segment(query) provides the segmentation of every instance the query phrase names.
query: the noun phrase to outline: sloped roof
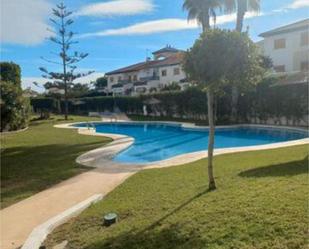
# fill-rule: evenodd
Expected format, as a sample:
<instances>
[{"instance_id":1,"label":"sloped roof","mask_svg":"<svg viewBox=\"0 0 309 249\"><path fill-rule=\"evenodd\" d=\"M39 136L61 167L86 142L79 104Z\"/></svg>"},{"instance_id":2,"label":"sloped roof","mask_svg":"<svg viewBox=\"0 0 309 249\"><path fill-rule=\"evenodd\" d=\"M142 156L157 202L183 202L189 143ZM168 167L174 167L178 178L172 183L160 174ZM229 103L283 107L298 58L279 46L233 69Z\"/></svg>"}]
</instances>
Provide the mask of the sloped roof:
<instances>
[{"instance_id":1,"label":"sloped roof","mask_svg":"<svg viewBox=\"0 0 309 249\"><path fill-rule=\"evenodd\" d=\"M152 65L154 67L159 67L171 65L181 64L183 60L184 56L184 53L179 52L165 58L165 59L154 61L157 62Z\"/></svg>"},{"instance_id":2,"label":"sloped roof","mask_svg":"<svg viewBox=\"0 0 309 249\"><path fill-rule=\"evenodd\" d=\"M293 31L302 30L308 30L309 28L309 18L302 20L288 25L282 26L277 28L260 34L259 36L264 37L266 37L278 34L285 33Z\"/></svg>"},{"instance_id":3,"label":"sloped roof","mask_svg":"<svg viewBox=\"0 0 309 249\"><path fill-rule=\"evenodd\" d=\"M137 71L144 69L156 67L168 66L169 65L174 65L182 63L183 57L184 54L182 52L178 52L161 60L154 60L142 62L125 67L106 73L106 75L110 75L115 74L125 73Z\"/></svg>"},{"instance_id":4,"label":"sloped roof","mask_svg":"<svg viewBox=\"0 0 309 249\"><path fill-rule=\"evenodd\" d=\"M155 54L170 52L175 53L176 53L180 51L180 50L177 49L170 46L167 46L163 48L153 52L152 54L156 55Z\"/></svg>"},{"instance_id":5,"label":"sloped roof","mask_svg":"<svg viewBox=\"0 0 309 249\"><path fill-rule=\"evenodd\" d=\"M121 73L130 72L139 70L139 68L143 66L148 62L141 62L139 63L138 63L125 67L112 71L106 73L105 75L108 75Z\"/></svg>"}]
</instances>

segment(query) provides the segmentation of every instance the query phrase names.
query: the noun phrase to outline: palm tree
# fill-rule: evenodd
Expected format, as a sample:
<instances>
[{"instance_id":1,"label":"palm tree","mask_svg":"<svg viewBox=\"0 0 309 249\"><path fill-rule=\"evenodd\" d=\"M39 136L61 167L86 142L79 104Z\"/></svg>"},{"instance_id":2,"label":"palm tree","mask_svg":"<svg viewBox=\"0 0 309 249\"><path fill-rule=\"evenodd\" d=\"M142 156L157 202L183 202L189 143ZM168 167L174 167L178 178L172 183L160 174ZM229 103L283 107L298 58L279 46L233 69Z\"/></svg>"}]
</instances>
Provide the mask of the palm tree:
<instances>
[{"instance_id":1,"label":"palm tree","mask_svg":"<svg viewBox=\"0 0 309 249\"><path fill-rule=\"evenodd\" d=\"M246 12L250 11L255 12L259 12L260 10L260 0L222 0L222 6L224 7L224 11L228 13L237 12L236 28L235 29L236 31L241 32L243 27L244 15L245 17Z\"/></svg>"},{"instance_id":2,"label":"palm tree","mask_svg":"<svg viewBox=\"0 0 309 249\"><path fill-rule=\"evenodd\" d=\"M258 12L259 12L260 8L260 0L222 0L222 4L225 13L230 13L237 12L236 26L235 30L239 32L242 32L244 17L247 11ZM239 96L239 92L237 87L233 85L232 89L231 110L231 119L233 122L237 122L237 104Z\"/></svg>"},{"instance_id":3,"label":"palm tree","mask_svg":"<svg viewBox=\"0 0 309 249\"><path fill-rule=\"evenodd\" d=\"M216 20L216 9L220 9L222 3L221 1L223 0L185 0L183 5L183 9L188 11L188 20L197 20L198 22L202 27L203 32L209 29L210 29L210 18L212 17L215 24Z\"/></svg>"}]
</instances>

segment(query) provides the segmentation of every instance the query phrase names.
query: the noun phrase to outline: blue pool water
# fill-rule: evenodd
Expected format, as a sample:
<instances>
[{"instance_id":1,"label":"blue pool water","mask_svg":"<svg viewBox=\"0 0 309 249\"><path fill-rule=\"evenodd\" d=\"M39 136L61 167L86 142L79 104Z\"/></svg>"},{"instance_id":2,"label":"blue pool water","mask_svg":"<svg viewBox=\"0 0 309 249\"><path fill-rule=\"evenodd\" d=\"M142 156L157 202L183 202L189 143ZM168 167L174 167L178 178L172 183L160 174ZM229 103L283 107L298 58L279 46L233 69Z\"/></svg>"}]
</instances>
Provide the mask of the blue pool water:
<instances>
[{"instance_id":1,"label":"blue pool water","mask_svg":"<svg viewBox=\"0 0 309 249\"><path fill-rule=\"evenodd\" d=\"M129 163L147 163L167 159L181 154L199 151L203 150L207 150L208 140L208 133L207 129L191 129L183 128L179 125L142 123L94 123L97 132L127 135L135 139L134 144L125 150L120 152L114 157L114 161ZM215 138L215 148L221 148L236 147L260 145L299 139L305 138L309 135L305 132L283 129L257 128L247 127L245 128L223 128L216 129ZM84 127L88 124L79 124L78 127Z\"/></svg>"}]
</instances>

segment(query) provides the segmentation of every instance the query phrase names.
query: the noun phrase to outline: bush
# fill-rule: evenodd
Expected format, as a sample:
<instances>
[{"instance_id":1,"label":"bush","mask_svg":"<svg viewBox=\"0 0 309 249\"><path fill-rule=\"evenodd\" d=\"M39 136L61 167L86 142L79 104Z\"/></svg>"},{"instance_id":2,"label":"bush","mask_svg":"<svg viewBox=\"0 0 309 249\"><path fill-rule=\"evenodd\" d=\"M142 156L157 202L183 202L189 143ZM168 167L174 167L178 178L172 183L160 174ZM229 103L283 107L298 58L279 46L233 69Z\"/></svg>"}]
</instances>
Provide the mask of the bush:
<instances>
[{"instance_id":1,"label":"bush","mask_svg":"<svg viewBox=\"0 0 309 249\"><path fill-rule=\"evenodd\" d=\"M41 119L47 119L50 117L50 113L53 112L54 112L58 113L60 108L60 101L56 99L52 98L32 98L31 100L31 104L34 111L34 112L39 113L40 113Z\"/></svg>"},{"instance_id":2,"label":"bush","mask_svg":"<svg viewBox=\"0 0 309 249\"><path fill-rule=\"evenodd\" d=\"M134 114L138 115L143 114L143 105L147 104L148 113L153 116L169 117L196 120L207 120L207 93L195 87L191 87L184 91L171 91L133 97L91 97L75 99L70 102L69 111L75 114L87 114L92 111L94 112L113 111L115 107L128 114ZM238 121L242 123L258 122L266 123L269 119L273 119L278 124L298 124L308 113L308 84L280 85L275 85L276 79L267 79L257 86L240 94L238 105ZM215 102L216 106L216 120L217 124L230 124L231 92L229 88L224 94L219 94ZM150 105L146 103L152 99L155 99L161 102L155 105ZM56 105L51 103L51 98L48 110L54 111L58 108L51 107ZM282 117L289 119L291 123L282 123ZM37 110L38 105L33 102L33 98L32 103L34 109ZM74 104L78 101L78 105Z\"/></svg>"},{"instance_id":3,"label":"bush","mask_svg":"<svg viewBox=\"0 0 309 249\"><path fill-rule=\"evenodd\" d=\"M2 81L0 82L1 94L1 131L9 131L21 129L26 127L28 122L28 118L30 110L29 100L23 97L21 88L13 83L9 82Z\"/></svg>"},{"instance_id":4,"label":"bush","mask_svg":"<svg viewBox=\"0 0 309 249\"><path fill-rule=\"evenodd\" d=\"M1 62L0 65L0 69L1 81L10 82L11 82L20 87L21 85L21 71L20 66L12 62Z\"/></svg>"}]
</instances>

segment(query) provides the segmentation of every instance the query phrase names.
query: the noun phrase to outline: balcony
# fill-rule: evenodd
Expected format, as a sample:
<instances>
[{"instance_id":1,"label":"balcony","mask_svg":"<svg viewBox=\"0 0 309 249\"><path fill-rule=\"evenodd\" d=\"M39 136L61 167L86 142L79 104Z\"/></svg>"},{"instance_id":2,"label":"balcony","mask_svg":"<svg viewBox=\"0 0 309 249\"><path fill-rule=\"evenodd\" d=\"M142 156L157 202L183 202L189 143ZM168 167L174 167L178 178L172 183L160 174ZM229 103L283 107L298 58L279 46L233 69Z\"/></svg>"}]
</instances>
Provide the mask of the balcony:
<instances>
[{"instance_id":1,"label":"balcony","mask_svg":"<svg viewBox=\"0 0 309 249\"><path fill-rule=\"evenodd\" d=\"M148 81L159 80L159 76L149 76L147 77L142 77L138 80L143 81Z\"/></svg>"},{"instance_id":2,"label":"balcony","mask_svg":"<svg viewBox=\"0 0 309 249\"><path fill-rule=\"evenodd\" d=\"M118 80L118 83L122 84L126 84L131 83L128 79L121 79L123 80Z\"/></svg>"}]
</instances>

